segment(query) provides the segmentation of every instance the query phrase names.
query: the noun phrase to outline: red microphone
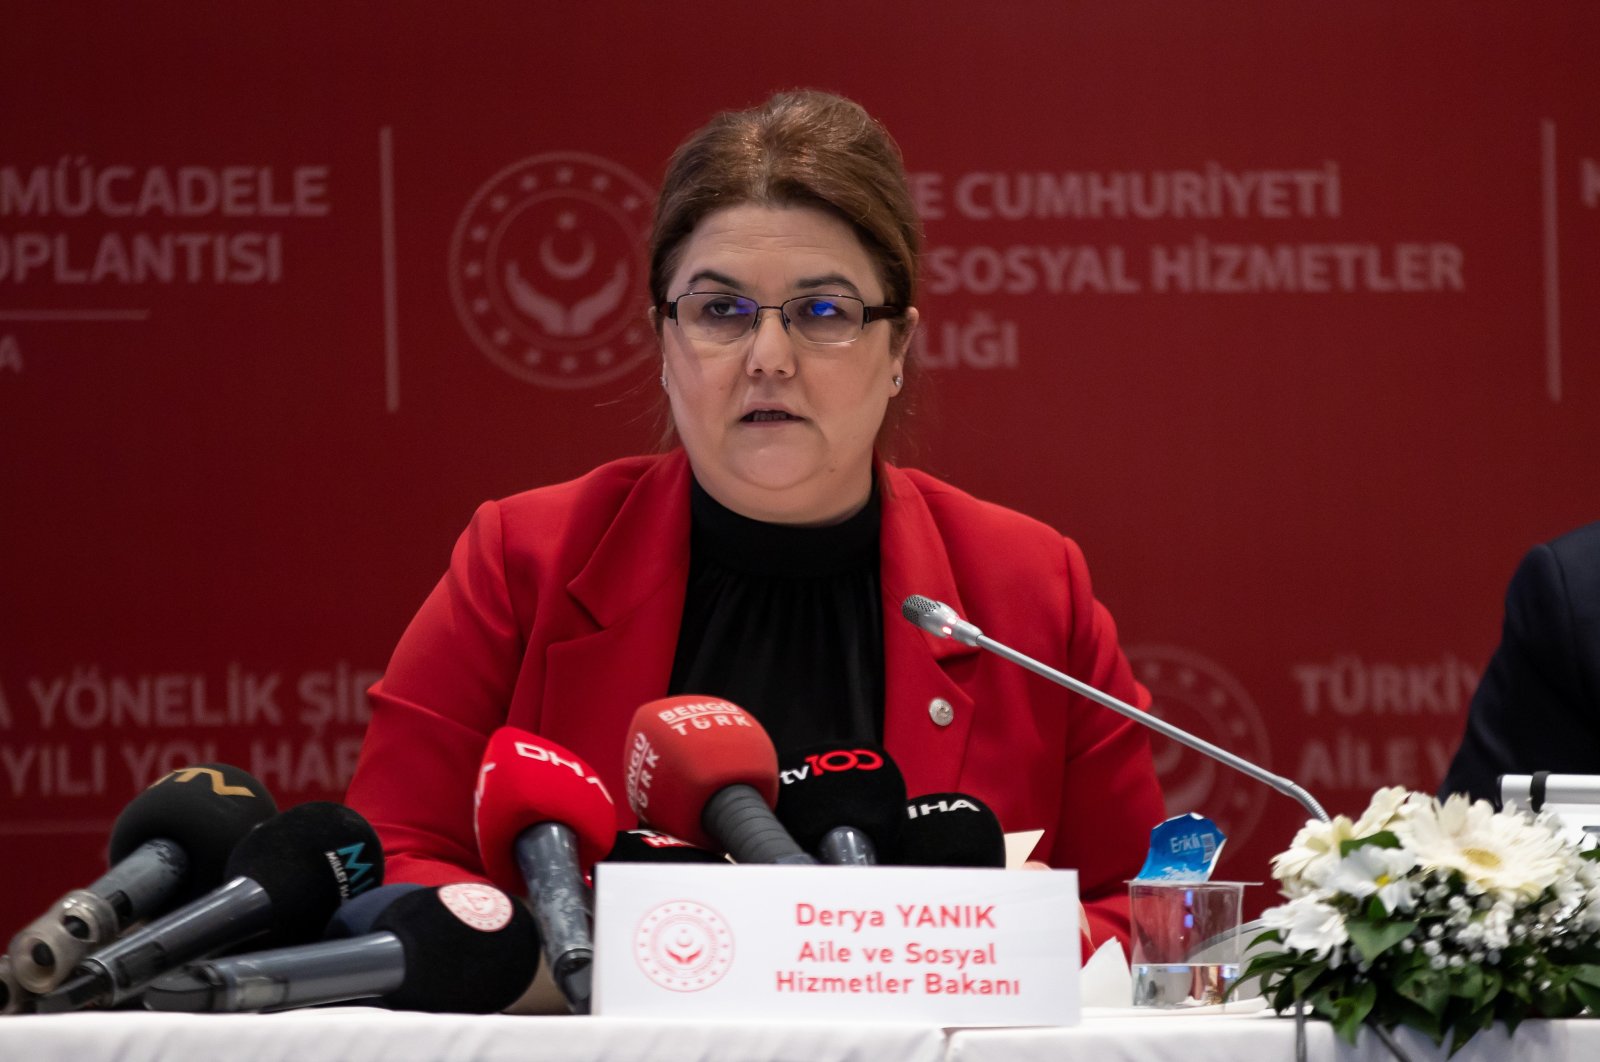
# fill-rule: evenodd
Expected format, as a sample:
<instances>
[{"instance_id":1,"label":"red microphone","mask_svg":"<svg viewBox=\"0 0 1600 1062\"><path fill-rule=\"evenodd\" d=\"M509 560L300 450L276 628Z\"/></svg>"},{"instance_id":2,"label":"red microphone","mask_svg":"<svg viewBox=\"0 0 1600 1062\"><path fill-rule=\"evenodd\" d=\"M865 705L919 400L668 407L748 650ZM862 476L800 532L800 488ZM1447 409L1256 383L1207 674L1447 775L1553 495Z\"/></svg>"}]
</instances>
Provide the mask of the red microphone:
<instances>
[{"instance_id":1,"label":"red microphone","mask_svg":"<svg viewBox=\"0 0 1600 1062\"><path fill-rule=\"evenodd\" d=\"M510 894L526 893L532 905L552 977L574 1013L589 1013L593 954L589 894L584 875L609 852L615 837L616 813L610 797L594 771L576 755L548 740L518 728L502 727L491 736L478 775L475 822L480 855L489 878Z\"/></svg>"},{"instance_id":2,"label":"red microphone","mask_svg":"<svg viewBox=\"0 0 1600 1062\"><path fill-rule=\"evenodd\" d=\"M624 768L629 806L642 821L703 847L720 847L741 863L816 863L789 835L772 812L778 793L777 756L769 737L752 715L728 701L705 696L687 695L654 700L637 709L626 740Z\"/></svg>"}]
</instances>

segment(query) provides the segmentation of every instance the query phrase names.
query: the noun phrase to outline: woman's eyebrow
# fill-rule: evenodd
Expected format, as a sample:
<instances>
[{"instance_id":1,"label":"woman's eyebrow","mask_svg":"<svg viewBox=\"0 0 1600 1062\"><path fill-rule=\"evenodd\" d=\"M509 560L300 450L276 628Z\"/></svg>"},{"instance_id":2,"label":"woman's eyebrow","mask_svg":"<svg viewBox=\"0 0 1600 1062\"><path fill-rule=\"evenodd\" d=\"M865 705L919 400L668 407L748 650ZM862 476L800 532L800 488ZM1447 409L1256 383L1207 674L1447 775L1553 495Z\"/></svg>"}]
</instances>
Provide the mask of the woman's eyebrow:
<instances>
[{"instance_id":1,"label":"woman's eyebrow","mask_svg":"<svg viewBox=\"0 0 1600 1062\"><path fill-rule=\"evenodd\" d=\"M702 280L708 280L731 289L738 289L742 287L738 281L728 275L709 269L701 269L688 278L686 282L690 291L694 290L696 284Z\"/></svg>"},{"instance_id":2,"label":"woman's eyebrow","mask_svg":"<svg viewBox=\"0 0 1600 1062\"><path fill-rule=\"evenodd\" d=\"M796 283L797 288L806 289L829 288L846 288L851 293L860 298L860 289L846 277L837 273L831 273L818 276L801 278Z\"/></svg>"}]
</instances>

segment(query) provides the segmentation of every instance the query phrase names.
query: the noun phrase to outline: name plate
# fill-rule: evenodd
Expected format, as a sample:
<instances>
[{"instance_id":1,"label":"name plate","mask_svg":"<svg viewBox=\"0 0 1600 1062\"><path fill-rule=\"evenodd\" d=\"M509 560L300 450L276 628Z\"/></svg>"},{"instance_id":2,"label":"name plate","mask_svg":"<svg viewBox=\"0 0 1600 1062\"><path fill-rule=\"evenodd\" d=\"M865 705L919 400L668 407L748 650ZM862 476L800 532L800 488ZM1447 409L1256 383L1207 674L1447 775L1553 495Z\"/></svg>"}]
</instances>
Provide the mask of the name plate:
<instances>
[{"instance_id":1,"label":"name plate","mask_svg":"<svg viewBox=\"0 0 1600 1062\"><path fill-rule=\"evenodd\" d=\"M594 1011L605 1016L716 1019L817 1019L917 1022L946 1026L1073 1025L1079 1021L1079 910L1076 873L896 867L724 866L607 863L597 874Z\"/></svg>"}]
</instances>

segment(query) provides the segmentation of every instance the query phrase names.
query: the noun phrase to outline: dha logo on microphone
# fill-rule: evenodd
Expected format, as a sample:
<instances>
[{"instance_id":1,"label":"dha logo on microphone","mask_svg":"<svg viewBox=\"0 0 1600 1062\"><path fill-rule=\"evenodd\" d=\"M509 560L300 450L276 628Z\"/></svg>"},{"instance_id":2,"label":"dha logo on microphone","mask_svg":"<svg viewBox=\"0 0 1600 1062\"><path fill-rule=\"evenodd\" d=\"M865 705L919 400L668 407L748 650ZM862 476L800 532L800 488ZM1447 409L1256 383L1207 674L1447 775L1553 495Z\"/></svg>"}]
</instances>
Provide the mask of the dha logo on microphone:
<instances>
[{"instance_id":1,"label":"dha logo on microphone","mask_svg":"<svg viewBox=\"0 0 1600 1062\"><path fill-rule=\"evenodd\" d=\"M701 991L719 982L730 969L734 954L733 936L725 920L714 909L694 901L670 901L648 911L635 930L634 951L639 967L652 982L669 990L679 992Z\"/></svg>"},{"instance_id":2,"label":"dha logo on microphone","mask_svg":"<svg viewBox=\"0 0 1600 1062\"><path fill-rule=\"evenodd\" d=\"M642 304L646 266L643 252L654 193L636 175L608 160L581 153L559 152L529 157L498 172L477 191L459 219L448 251L450 290L462 324L480 350L504 371L536 385L564 389L583 388L616 379L655 353L655 338Z\"/></svg>"},{"instance_id":3,"label":"dha logo on microphone","mask_svg":"<svg viewBox=\"0 0 1600 1062\"><path fill-rule=\"evenodd\" d=\"M1269 737L1262 716L1241 684L1217 663L1191 650L1167 646L1127 648L1127 654L1135 677L1152 692L1154 715L1261 766L1271 770ZM1244 844L1257 824L1267 802L1262 784L1178 743L1152 735L1150 743L1169 816L1197 809L1217 822L1234 844Z\"/></svg>"}]
</instances>

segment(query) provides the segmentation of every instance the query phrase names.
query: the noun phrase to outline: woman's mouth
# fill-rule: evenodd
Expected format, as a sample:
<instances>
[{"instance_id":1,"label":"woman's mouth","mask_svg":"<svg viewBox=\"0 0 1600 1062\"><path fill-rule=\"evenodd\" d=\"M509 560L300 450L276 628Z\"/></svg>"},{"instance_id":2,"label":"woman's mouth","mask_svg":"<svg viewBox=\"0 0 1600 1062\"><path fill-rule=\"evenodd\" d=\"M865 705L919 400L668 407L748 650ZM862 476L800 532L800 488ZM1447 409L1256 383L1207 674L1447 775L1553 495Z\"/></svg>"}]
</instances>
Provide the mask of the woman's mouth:
<instances>
[{"instance_id":1,"label":"woman's mouth","mask_svg":"<svg viewBox=\"0 0 1600 1062\"><path fill-rule=\"evenodd\" d=\"M789 421L796 421L804 419L782 410L755 410L741 418L741 422L752 423L759 423Z\"/></svg>"}]
</instances>

